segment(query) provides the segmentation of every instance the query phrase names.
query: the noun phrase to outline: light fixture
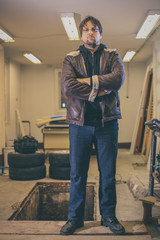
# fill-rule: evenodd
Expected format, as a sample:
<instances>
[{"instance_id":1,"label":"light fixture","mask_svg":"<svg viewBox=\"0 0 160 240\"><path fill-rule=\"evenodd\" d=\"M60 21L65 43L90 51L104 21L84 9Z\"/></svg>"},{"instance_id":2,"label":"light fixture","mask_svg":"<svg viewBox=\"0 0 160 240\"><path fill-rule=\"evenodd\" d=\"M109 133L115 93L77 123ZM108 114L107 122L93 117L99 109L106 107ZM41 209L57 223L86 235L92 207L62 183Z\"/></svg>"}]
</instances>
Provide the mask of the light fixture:
<instances>
[{"instance_id":1,"label":"light fixture","mask_svg":"<svg viewBox=\"0 0 160 240\"><path fill-rule=\"evenodd\" d=\"M10 37L12 36L5 31L5 30L0 27L0 39L1 39L5 42L13 42L16 41L12 38L14 37Z\"/></svg>"},{"instance_id":2,"label":"light fixture","mask_svg":"<svg viewBox=\"0 0 160 240\"><path fill-rule=\"evenodd\" d=\"M41 64L41 61L37 58L31 53L24 53L23 56L30 60L32 62L36 64Z\"/></svg>"},{"instance_id":3,"label":"light fixture","mask_svg":"<svg viewBox=\"0 0 160 240\"><path fill-rule=\"evenodd\" d=\"M143 39L147 38L147 37L149 34L151 32L158 21L160 17L160 10L150 10L148 13L146 18L136 37L136 39Z\"/></svg>"},{"instance_id":4,"label":"light fixture","mask_svg":"<svg viewBox=\"0 0 160 240\"><path fill-rule=\"evenodd\" d=\"M69 40L80 40L79 36L78 27L77 27L80 21L80 15L76 13L61 13L61 19L65 29L68 36Z\"/></svg>"},{"instance_id":5,"label":"light fixture","mask_svg":"<svg viewBox=\"0 0 160 240\"><path fill-rule=\"evenodd\" d=\"M132 50L128 50L130 51L127 51L123 59L123 62L127 62L131 61L131 60L135 54L136 52Z\"/></svg>"}]
</instances>

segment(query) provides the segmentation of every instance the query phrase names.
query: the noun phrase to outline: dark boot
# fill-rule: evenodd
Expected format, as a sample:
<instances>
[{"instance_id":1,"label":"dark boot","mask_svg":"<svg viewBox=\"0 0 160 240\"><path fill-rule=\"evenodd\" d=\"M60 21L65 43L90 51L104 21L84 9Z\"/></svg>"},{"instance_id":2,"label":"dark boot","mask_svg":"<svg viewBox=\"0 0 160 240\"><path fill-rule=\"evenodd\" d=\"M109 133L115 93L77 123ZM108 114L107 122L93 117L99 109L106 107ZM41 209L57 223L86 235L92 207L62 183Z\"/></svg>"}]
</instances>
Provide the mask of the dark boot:
<instances>
[{"instance_id":1,"label":"dark boot","mask_svg":"<svg viewBox=\"0 0 160 240\"><path fill-rule=\"evenodd\" d=\"M75 220L68 220L65 225L63 225L60 231L60 234L63 235L72 235L73 233L76 229L84 226L84 222L83 221Z\"/></svg>"},{"instance_id":2,"label":"dark boot","mask_svg":"<svg viewBox=\"0 0 160 240\"><path fill-rule=\"evenodd\" d=\"M110 230L115 234L123 234L125 233L125 229L124 228L119 222L116 217L102 217L101 224L102 226L109 227Z\"/></svg>"}]
</instances>

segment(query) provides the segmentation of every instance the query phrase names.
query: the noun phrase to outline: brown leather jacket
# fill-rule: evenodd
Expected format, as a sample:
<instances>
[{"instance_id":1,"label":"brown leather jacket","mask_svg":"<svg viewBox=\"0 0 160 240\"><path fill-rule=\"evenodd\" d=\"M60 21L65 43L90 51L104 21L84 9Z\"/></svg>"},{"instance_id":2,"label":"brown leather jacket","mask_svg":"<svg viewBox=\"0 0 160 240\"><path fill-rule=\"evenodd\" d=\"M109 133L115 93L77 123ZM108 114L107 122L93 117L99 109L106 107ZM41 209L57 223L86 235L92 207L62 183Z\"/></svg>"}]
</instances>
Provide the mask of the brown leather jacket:
<instances>
[{"instance_id":1,"label":"brown leather jacket","mask_svg":"<svg viewBox=\"0 0 160 240\"><path fill-rule=\"evenodd\" d=\"M102 97L101 98L100 105L102 112L102 124L107 121L121 118L120 105L119 95L118 91L122 85L125 77L123 64L119 55L116 50L106 48L103 51L100 58L100 75L95 75L91 77L93 82L92 87L87 84L81 83L75 79L80 78L86 78L87 74L83 57L79 50L67 54L63 62L61 82L62 86L62 94L66 97L67 101L67 122L73 124L82 126L84 122L84 115L85 111L86 101L91 101L93 102L96 97L99 90L111 90L111 93Z\"/></svg>"}]
</instances>

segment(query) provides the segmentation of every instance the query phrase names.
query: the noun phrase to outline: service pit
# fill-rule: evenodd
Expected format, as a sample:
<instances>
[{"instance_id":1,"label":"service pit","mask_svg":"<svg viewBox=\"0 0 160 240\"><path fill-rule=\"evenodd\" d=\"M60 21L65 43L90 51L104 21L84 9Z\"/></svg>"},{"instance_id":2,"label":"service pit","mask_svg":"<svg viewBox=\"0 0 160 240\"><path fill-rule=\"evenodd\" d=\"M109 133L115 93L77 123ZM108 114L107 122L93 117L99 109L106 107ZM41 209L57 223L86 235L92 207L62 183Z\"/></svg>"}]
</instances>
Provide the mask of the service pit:
<instances>
[{"instance_id":1,"label":"service pit","mask_svg":"<svg viewBox=\"0 0 160 240\"><path fill-rule=\"evenodd\" d=\"M28 221L66 221L68 217L69 196L70 194L70 182L37 182L22 202L18 208L11 216L8 220L17 221L15 220ZM96 221L97 219L96 208L97 210L96 191L96 183L87 183L86 190L85 216L84 221Z\"/></svg>"},{"instance_id":2,"label":"service pit","mask_svg":"<svg viewBox=\"0 0 160 240\"><path fill-rule=\"evenodd\" d=\"M62 240L65 238L59 234L61 228L65 223L67 219L68 213L69 198L70 182L61 182L57 181L55 182L40 182L36 183L29 193L24 199L21 203L17 210L12 214L8 221L0 221L0 239L33 239L37 240L44 239L52 240L53 238L56 240ZM98 185L95 183L87 183L86 192L85 220L84 227L77 229L74 234L72 240L76 240L78 234L78 239L85 240L89 240L94 239L98 240L100 236L104 239L108 236L116 240L117 236L114 237L112 232L108 228L101 226L99 219L99 213L97 213L97 206L98 198L97 193ZM127 221L122 223L126 229L127 235L133 235L127 237L133 237L135 234L135 240L137 239L137 234L139 240L142 239L151 239L146 237L150 237L147 232L145 225L141 222L134 221L129 222ZM70 237L65 236L66 239L71 239Z\"/></svg>"}]
</instances>

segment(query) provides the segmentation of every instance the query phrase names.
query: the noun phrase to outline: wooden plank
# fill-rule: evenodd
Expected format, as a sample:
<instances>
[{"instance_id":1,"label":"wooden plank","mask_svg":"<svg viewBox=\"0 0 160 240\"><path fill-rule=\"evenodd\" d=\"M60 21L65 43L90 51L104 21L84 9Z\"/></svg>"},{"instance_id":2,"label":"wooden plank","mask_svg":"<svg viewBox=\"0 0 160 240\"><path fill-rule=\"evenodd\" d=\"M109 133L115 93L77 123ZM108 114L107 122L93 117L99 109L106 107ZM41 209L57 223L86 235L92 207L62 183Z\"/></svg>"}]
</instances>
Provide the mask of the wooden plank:
<instances>
[{"instance_id":1,"label":"wooden plank","mask_svg":"<svg viewBox=\"0 0 160 240\"><path fill-rule=\"evenodd\" d=\"M0 235L0 240L100 240L98 239L103 240L150 240L152 239L150 235L130 235L129 236L127 235L120 236L116 235L108 236L97 235L93 236L94 235L89 236L69 235L70 236L54 235L26 235Z\"/></svg>"},{"instance_id":2,"label":"wooden plank","mask_svg":"<svg viewBox=\"0 0 160 240\"><path fill-rule=\"evenodd\" d=\"M24 127L23 126L20 114L18 109L17 108L16 112L19 125L20 126L21 136L24 137L25 135Z\"/></svg>"},{"instance_id":3,"label":"wooden plank","mask_svg":"<svg viewBox=\"0 0 160 240\"><path fill-rule=\"evenodd\" d=\"M149 134L147 143L146 150L145 161L148 162L150 151L151 153L151 149L152 137L152 132L149 128ZM151 102L150 113L150 119L154 118L153 117L153 89L152 92Z\"/></svg>"},{"instance_id":4,"label":"wooden plank","mask_svg":"<svg viewBox=\"0 0 160 240\"><path fill-rule=\"evenodd\" d=\"M149 196L145 197L138 200L148 203L155 204L153 203L157 202L157 198L153 196Z\"/></svg>"},{"instance_id":5,"label":"wooden plank","mask_svg":"<svg viewBox=\"0 0 160 240\"><path fill-rule=\"evenodd\" d=\"M137 141L136 145L136 149L139 153L140 151L141 145L143 141L143 133L145 126L144 127L145 118L145 114L147 102L149 90L151 89L149 89L150 81L151 71L152 70L148 71L146 84L144 94L144 100L143 100L141 108L142 108L141 114L142 114L140 119L141 123L138 129L136 143Z\"/></svg>"},{"instance_id":6,"label":"wooden plank","mask_svg":"<svg viewBox=\"0 0 160 240\"><path fill-rule=\"evenodd\" d=\"M134 153L135 154L139 153L140 149L141 139L143 128L144 122L144 118L142 117L144 116L140 117L139 121L138 132L137 133L136 142L135 146Z\"/></svg>"},{"instance_id":7,"label":"wooden plank","mask_svg":"<svg viewBox=\"0 0 160 240\"><path fill-rule=\"evenodd\" d=\"M0 233L3 234L18 234L29 235L33 234L38 235L46 235L44 234L51 235L59 235L60 230L62 226L63 226L65 222L63 221L0 221ZM100 222L94 221L92 222L85 222L83 227L76 230L75 234L80 235L91 235L89 234L96 235L98 234L103 235L112 235L113 233L106 227L100 226ZM121 222L124 226L128 234L147 234L147 230L145 226L142 222L134 221L126 221L122 222Z\"/></svg>"},{"instance_id":8,"label":"wooden plank","mask_svg":"<svg viewBox=\"0 0 160 240\"><path fill-rule=\"evenodd\" d=\"M135 128L133 134L131 145L131 149L130 150L132 154L135 153L137 153L140 147L142 132L143 132L144 114L144 108L146 101L146 93L148 92L149 82L149 77L151 72L151 68L152 67L148 66L146 72L143 86L141 100L140 98L140 103L139 105L137 117L135 123Z\"/></svg>"},{"instance_id":9,"label":"wooden plank","mask_svg":"<svg viewBox=\"0 0 160 240\"><path fill-rule=\"evenodd\" d=\"M147 144L146 148L145 161L146 162L148 162L150 151L151 153L151 149L152 135L152 131L150 130L149 132Z\"/></svg>"},{"instance_id":10,"label":"wooden plank","mask_svg":"<svg viewBox=\"0 0 160 240\"><path fill-rule=\"evenodd\" d=\"M151 145L151 141L152 137L151 130L146 126L145 128L143 142L141 154L146 156L144 157L146 158L144 158L147 163L148 159L150 151ZM149 99L148 108L146 122L147 122L152 119L153 115L153 82L151 79L151 87L149 95Z\"/></svg>"}]
</instances>

